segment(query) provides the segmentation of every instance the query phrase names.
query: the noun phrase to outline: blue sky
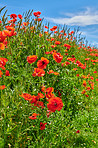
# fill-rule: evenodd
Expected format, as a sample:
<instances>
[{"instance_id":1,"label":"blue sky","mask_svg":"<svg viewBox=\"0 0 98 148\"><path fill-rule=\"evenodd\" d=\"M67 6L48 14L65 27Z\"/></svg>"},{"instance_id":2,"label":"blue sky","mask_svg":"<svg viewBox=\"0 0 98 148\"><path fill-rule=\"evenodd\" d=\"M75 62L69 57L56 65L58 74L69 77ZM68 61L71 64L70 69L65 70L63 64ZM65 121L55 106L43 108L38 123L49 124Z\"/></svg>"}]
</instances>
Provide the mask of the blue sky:
<instances>
[{"instance_id":1,"label":"blue sky","mask_svg":"<svg viewBox=\"0 0 98 148\"><path fill-rule=\"evenodd\" d=\"M59 25L59 24L63 25L63 24L67 25L68 28L72 28L70 29L73 30L73 28L80 28L80 32L82 32L82 35L85 36L88 41L92 46L95 45L98 47L98 0L0 0L0 8L3 8L1 7L6 6L5 10L8 9L8 14L14 13L19 14L23 14L23 12L25 12L31 9L32 10L33 8L34 12L36 11L41 11L41 18L44 18L44 21L49 22L50 22L51 25Z\"/></svg>"}]
</instances>

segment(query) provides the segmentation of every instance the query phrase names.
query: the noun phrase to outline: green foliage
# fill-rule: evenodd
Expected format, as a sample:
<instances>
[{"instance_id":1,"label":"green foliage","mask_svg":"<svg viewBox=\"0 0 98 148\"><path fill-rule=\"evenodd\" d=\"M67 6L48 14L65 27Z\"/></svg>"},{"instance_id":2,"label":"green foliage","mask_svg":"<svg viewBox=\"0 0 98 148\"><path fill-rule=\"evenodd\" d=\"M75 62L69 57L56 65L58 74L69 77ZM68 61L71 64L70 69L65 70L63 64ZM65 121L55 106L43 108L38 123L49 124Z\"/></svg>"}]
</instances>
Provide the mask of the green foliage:
<instances>
[{"instance_id":1,"label":"green foliage","mask_svg":"<svg viewBox=\"0 0 98 148\"><path fill-rule=\"evenodd\" d=\"M38 21L38 17L32 18L33 9L22 16L24 16L24 20L17 18L17 21L14 22L8 22L10 16L6 16L6 10L3 16L0 24L2 35L0 35L0 58L5 58L9 60L3 65L0 63L0 109L0 147L3 148L13 147L18 148L18 147L23 148L35 148L39 147L44 148L55 148L53 147L62 148L76 148L80 148L84 147L89 148L97 147L98 140L97 139L97 112L98 105L97 101L98 91L97 93L98 85L98 73L97 69L98 65L97 63L98 49L84 45L82 41L80 46L79 40L83 40L78 35L78 31L74 32L70 32L70 29L57 27L57 33L55 29L51 31L48 24L48 29L46 29L43 23L43 19ZM55 90L51 93L56 97L60 97L63 103L63 107L60 111L56 110L57 111L51 113L47 119L48 101L45 93L41 91L42 84L47 88L51 87ZM27 93L36 96L41 92L45 97L40 99L44 104L45 107L37 107L37 105L33 104L21 97L21 93ZM33 76L34 70L37 66L38 62L43 57L49 60L49 62L44 70L45 74L43 77ZM37 55L37 60L31 64L27 62L27 57L31 55ZM62 62L57 62L54 57L54 52L59 53L63 56ZM12 31L12 35L7 34L4 41L1 41L4 35L4 30ZM40 114L35 120L28 119L34 113ZM47 123L44 130L40 130L40 122ZM8 70L10 74L9 76L6 76L6 70ZM3 85L7 86L4 90L1 87ZM57 73L49 73L50 70L52 70ZM2 45L3 43L6 49L2 49ZM8 30L6 26L13 27ZM0 11L0 12L6 7L3 7ZM13 34L16 30L17 34ZM77 133L78 129L81 132ZM14 28L14 31L10 30ZM1 67L4 66L5 69ZM59 42L56 44L55 42Z\"/></svg>"}]
</instances>

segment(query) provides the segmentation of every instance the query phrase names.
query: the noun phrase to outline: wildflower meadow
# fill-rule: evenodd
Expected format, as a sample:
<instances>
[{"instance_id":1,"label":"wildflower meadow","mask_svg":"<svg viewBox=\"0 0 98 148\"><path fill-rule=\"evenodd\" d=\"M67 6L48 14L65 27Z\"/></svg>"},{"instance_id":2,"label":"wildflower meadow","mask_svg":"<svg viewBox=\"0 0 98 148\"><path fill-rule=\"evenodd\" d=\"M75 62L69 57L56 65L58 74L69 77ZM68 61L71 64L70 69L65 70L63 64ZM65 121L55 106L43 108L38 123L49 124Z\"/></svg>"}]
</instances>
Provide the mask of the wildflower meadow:
<instances>
[{"instance_id":1,"label":"wildflower meadow","mask_svg":"<svg viewBox=\"0 0 98 148\"><path fill-rule=\"evenodd\" d=\"M98 47L92 47L84 43L84 39L78 34L78 29L72 30L64 25L63 27L56 25L50 28L50 23L43 23L44 18L41 18L41 12L39 11L35 12L31 10L22 14L12 14L6 15L7 11L4 6L0 11L0 81L0 148L98 148L98 129L97 131L98 123L97 119L98 105Z\"/></svg>"}]
</instances>

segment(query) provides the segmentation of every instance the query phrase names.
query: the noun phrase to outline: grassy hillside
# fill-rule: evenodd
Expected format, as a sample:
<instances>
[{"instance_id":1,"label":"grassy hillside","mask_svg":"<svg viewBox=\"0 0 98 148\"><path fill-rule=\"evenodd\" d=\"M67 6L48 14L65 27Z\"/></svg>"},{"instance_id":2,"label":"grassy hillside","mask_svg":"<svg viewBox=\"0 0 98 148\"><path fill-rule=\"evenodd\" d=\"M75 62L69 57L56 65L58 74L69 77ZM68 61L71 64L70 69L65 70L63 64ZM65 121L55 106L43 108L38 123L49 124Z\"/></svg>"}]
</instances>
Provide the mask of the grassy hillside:
<instances>
[{"instance_id":1,"label":"grassy hillside","mask_svg":"<svg viewBox=\"0 0 98 148\"><path fill-rule=\"evenodd\" d=\"M16 14L11 14L8 16L6 16L6 11L0 19L0 111L0 148L55 148L98 148L98 134L97 130L98 124L97 120L98 106L98 57L98 49L84 44L84 40L74 31L70 31L70 27L68 30L65 26L61 28L57 26L50 28L48 23L45 27L40 16L41 12L37 12L29 11L24 14L24 16Z\"/></svg>"}]
</instances>

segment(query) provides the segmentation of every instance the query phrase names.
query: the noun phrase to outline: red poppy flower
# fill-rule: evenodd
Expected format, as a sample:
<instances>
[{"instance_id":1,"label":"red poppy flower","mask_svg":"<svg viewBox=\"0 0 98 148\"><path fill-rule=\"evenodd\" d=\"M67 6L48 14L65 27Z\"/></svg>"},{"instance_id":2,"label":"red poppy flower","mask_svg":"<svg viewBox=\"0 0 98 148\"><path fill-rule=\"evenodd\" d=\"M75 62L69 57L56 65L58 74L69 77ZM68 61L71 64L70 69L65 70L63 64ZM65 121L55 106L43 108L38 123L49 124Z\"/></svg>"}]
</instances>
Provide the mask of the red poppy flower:
<instances>
[{"instance_id":1,"label":"red poppy flower","mask_svg":"<svg viewBox=\"0 0 98 148\"><path fill-rule=\"evenodd\" d=\"M73 31L69 32L72 34L75 32Z\"/></svg>"},{"instance_id":2,"label":"red poppy flower","mask_svg":"<svg viewBox=\"0 0 98 148\"><path fill-rule=\"evenodd\" d=\"M38 97L40 98L44 98L44 95L42 93L38 93Z\"/></svg>"},{"instance_id":3,"label":"red poppy flower","mask_svg":"<svg viewBox=\"0 0 98 148\"><path fill-rule=\"evenodd\" d=\"M5 40L6 36L3 31L0 31L0 42L3 42Z\"/></svg>"},{"instance_id":4,"label":"red poppy flower","mask_svg":"<svg viewBox=\"0 0 98 148\"><path fill-rule=\"evenodd\" d=\"M54 38L52 36L50 41L54 41Z\"/></svg>"},{"instance_id":5,"label":"red poppy flower","mask_svg":"<svg viewBox=\"0 0 98 148\"><path fill-rule=\"evenodd\" d=\"M46 92L46 88L43 84L43 86L41 86L41 91L45 93Z\"/></svg>"},{"instance_id":6,"label":"red poppy flower","mask_svg":"<svg viewBox=\"0 0 98 148\"><path fill-rule=\"evenodd\" d=\"M1 70L0 71L0 76L1 78L3 74Z\"/></svg>"},{"instance_id":7,"label":"red poppy flower","mask_svg":"<svg viewBox=\"0 0 98 148\"><path fill-rule=\"evenodd\" d=\"M34 73L32 75L34 78L36 76L41 77L45 75L45 71L42 69L38 68L34 68Z\"/></svg>"},{"instance_id":8,"label":"red poppy flower","mask_svg":"<svg viewBox=\"0 0 98 148\"><path fill-rule=\"evenodd\" d=\"M25 26L28 26L29 24L29 22L23 22L24 27Z\"/></svg>"},{"instance_id":9,"label":"red poppy flower","mask_svg":"<svg viewBox=\"0 0 98 148\"><path fill-rule=\"evenodd\" d=\"M58 72L54 72L54 75L59 75L59 73Z\"/></svg>"},{"instance_id":10,"label":"red poppy flower","mask_svg":"<svg viewBox=\"0 0 98 148\"><path fill-rule=\"evenodd\" d=\"M37 117L36 116L40 114L33 113L32 116L28 117L33 120L37 119Z\"/></svg>"},{"instance_id":11,"label":"red poppy flower","mask_svg":"<svg viewBox=\"0 0 98 148\"><path fill-rule=\"evenodd\" d=\"M49 103L47 105L48 109L53 112L57 111L56 110L60 111L62 109L63 105L63 104L62 100L58 97L53 97L49 99Z\"/></svg>"},{"instance_id":12,"label":"red poppy flower","mask_svg":"<svg viewBox=\"0 0 98 148\"><path fill-rule=\"evenodd\" d=\"M54 88L52 87L48 87L46 90L47 93L50 93L54 91Z\"/></svg>"},{"instance_id":13,"label":"red poppy flower","mask_svg":"<svg viewBox=\"0 0 98 148\"><path fill-rule=\"evenodd\" d=\"M49 27L45 26L46 29L49 29L47 28Z\"/></svg>"},{"instance_id":14,"label":"red poppy flower","mask_svg":"<svg viewBox=\"0 0 98 148\"><path fill-rule=\"evenodd\" d=\"M50 99L55 96L54 95L52 92L47 93L45 94L46 98L48 98L47 102L48 100L49 102L49 98Z\"/></svg>"},{"instance_id":15,"label":"red poppy flower","mask_svg":"<svg viewBox=\"0 0 98 148\"><path fill-rule=\"evenodd\" d=\"M57 26L53 26L53 29L57 29Z\"/></svg>"},{"instance_id":16,"label":"red poppy flower","mask_svg":"<svg viewBox=\"0 0 98 148\"><path fill-rule=\"evenodd\" d=\"M85 80L83 80L83 86L86 87L86 85L87 85Z\"/></svg>"},{"instance_id":17,"label":"red poppy flower","mask_svg":"<svg viewBox=\"0 0 98 148\"><path fill-rule=\"evenodd\" d=\"M91 83L91 89L94 89L94 83Z\"/></svg>"},{"instance_id":18,"label":"red poppy flower","mask_svg":"<svg viewBox=\"0 0 98 148\"><path fill-rule=\"evenodd\" d=\"M86 90L90 90L92 88L88 87L87 86Z\"/></svg>"},{"instance_id":19,"label":"red poppy flower","mask_svg":"<svg viewBox=\"0 0 98 148\"><path fill-rule=\"evenodd\" d=\"M62 42L59 41L55 41L55 44L58 45Z\"/></svg>"},{"instance_id":20,"label":"red poppy flower","mask_svg":"<svg viewBox=\"0 0 98 148\"><path fill-rule=\"evenodd\" d=\"M20 14L18 14L18 16L21 20L22 19L22 15Z\"/></svg>"},{"instance_id":21,"label":"red poppy flower","mask_svg":"<svg viewBox=\"0 0 98 148\"><path fill-rule=\"evenodd\" d=\"M58 89L58 94L60 98L61 94L61 93Z\"/></svg>"},{"instance_id":22,"label":"red poppy flower","mask_svg":"<svg viewBox=\"0 0 98 148\"><path fill-rule=\"evenodd\" d=\"M58 31L53 32L56 34Z\"/></svg>"},{"instance_id":23,"label":"red poppy flower","mask_svg":"<svg viewBox=\"0 0 98 148\"><path fill-rule=\"evenodd\" d=\"M34 63L37 59L37 56L35 55L31 55L27 57L27 62L30 64Z\"/></svg>"},{"instance_id":24,"label":"red poppy flower","mask_svg":"<svg viewBox=\"0 0 98 148\"><path fill-rule=\"evenodd\" d=\"M54 90L54 88L52 87L50 87L46 89L45 86L42 86L41 91L43 91L45 94L46 98L50 99L50 98L54 97L54 94L52 93Z\"/></svg>"},{"instance_id":25,"label":"red poppy flower","mask_svg":"<svg viewBox=\"0 0 98 148\"><path fill-rule=\"evenodd\" d=\"M46 73L50 74L59 75L59 73L57 72L52 71L54 70L48 70L50 71Z\"/></svg>"},{"instance_id":26,"label":"red poppy flower","mask_svg":"<svg viewBox=\"0 0 98 148\"><path fill-rule=\"evenodd\" d=\"M97 73L97 71L92 72L95 73Z\"/></svg>"},{"instance_id":27,"label":"red poppy flower","mask_svg":"<svg viewBox=\"0 0 98 148\"><path fill-rule=\"evenodd\" d=\"M69 49L71 48L71 45L67 44L64 44L65 48L66 46L68 50Z\"/></svg>"},{"instance_id":28,"label":"red poppy flower","mask_svg":"<svg viewBox=\"0 0 98 148\"><path fill-rule=\"evenodd\" d=\"M52 70L48 70L50 71L46 73L51 74L55 72Z\"/></svg>"},{"instance_id":29,"label":"red poppy flower","mask_svg":"<svg viewBox=\"0 0 98 148\"><path fill-rule=\"evenodd\" d=\"M5 26L6 29L10 31L15 31L15 28L10 26ZM6 31L6 30L5 29L5 31ZM4 31L4 33L5 33L5 32Z\"/></svg>"},{"instance_id":30,"label":"red poppy flower","mask_svg":"<svg viewBox=\"0 0 98 148\"><path fill-rule=\"evenodd\" d=\"M86 92L86 90L84 90L80 93L85 94Z\"/></svg>"},{"instance_id":31,"label":"red poppy flower","mask_svg":"<svg viewBox=\"0 0 98 148\"><path fill-rule=\"evenodd\" d=\"M32 104L34 103L35 105L37 101L38 101L39 97L34 95L30 98L32 99L28 101Z\"/></svg>"},{"instance_id":32,"label":"red poppy flower","mask_svg":"<svg viewBox=\"0 0 98 148\"><path fill-rule=\"evenodd\" d=\"M6 70L5 76L10 76L10 74L8 70Z\"/></svg>"},{"instance_id":33,"label":"red poppy flower","mask_svg":"<svg viewBox=\"0 0 98 148\"><path fill-rule=\"evenodd\" d=\"M93 80L94 79L93 76L90 76L90 79Z\"/></svg>"},{"instance_id":34,"label":"red poppy flower","mask_svg":"<svg viewBox=\"0 0 98 148\"><path fill-rule=\"evenodd\" d=\"M6 36L10 36L10 31L8 30L3 30L4 35ZM3 43L5 41L4 39Z\"/></svg>"},{"instance_id":35,"label":"red poppy flower","mask_svg":"<svg viewBox=\"0 0 98 148\"><path fill-rule=\"evenodd\" d=\"M51 31L55 31L57 28L57 26L53 26L50 30Z\"/></svg>"},{"instance_id":36,"label":"red poppy flower","mask_svg":"<svg viewBox=\"0 0 98 148\"><path fill-rule=\"evenodd\" d=\"M9 59L3 58L1 56L0 61L0 66L3 70L4 69L6 68L4 67L6 63L8 60Z\"/></svg>"},{"instance_id":37,"label":"red poppy flower","mask_svg":"<svg viewBox=\"0 0 98 148\"><path fill-rule=\"evenodd\" d=\"M2 90L6 88L6 86L5 85L1 85L0 88L0 90Z\"/></svg>"},{"instance_id":38,"label":"red poppy flower","mask_svg":"<svg viewBox=\"0 0 98 148\"><path fill-rule=\"evenodd\" d=\"M40 37L44 36L40 33L39 36Z\"/></svg>"},{"instance_id":39,"label":"red poppy flower","mask_svg":"<svg viewBox=\"0 0 98 148\"><path fill-rule=\"evenodd\" d=\"M41 21L43 19L39 18L38 17L37 21Z\"/></svg>"},{"instance_id":40,"label":"red poppy flower","mask_svg":"<svg viewBox=\"0 0 98 148\"><path fill-rule=\"evenodd\" d=\"M63 30L59 31L62 33L65 31Z\"/></svg>"},{"instance_id":41,"label":"red poppy flower","mask_svg":"<svg viewBox=\"0 0 98 148\"><path fill-rule=\"evenodd\" d=\"M48 31L43 32L46 34L48 34Z\"/></svg>"},{"instance_id":42,"label":"red poppy flower","mask_svg":"<svg viewBox=\"0 0 98 148\"><path fill-rule=\"evenodd\" d=\"M45 125L48 123L44 123L40 122L40 130L44 130L45 129Z\"/></svg>"},{"instance_id":43,"label":"red poppy flower","mask_svg":"<svg viewBox=\"0 0 98 148\"><path fill-rule=\"evenodd\" d=\"M74 68L72 69L76 71L77 69L78 68Z\"/></svg>"},{"instance_id":44,"label":"red poppy flower","mask_svg":"<svg viewBox=\"0 0 98 148\"><path fill-rule=\"evenodd\" d=\"M41 57L41 61L40 59L37 63L37 67L41 69L45 69L47 65L49 62L49 60L47 58Z\"/></svg>"},{"instance_id":45,"label":"red poppy flower","mask_svg":"<svg viewBox=\"0 0 98 148\"><path fill-rule=\"evenodd\" d=\"M79 66L83 69L85 69L87 67L85 66Z\"/></svg>"},{"instance_id":46,"label":"red poppy flower","mask_svg":"<svg viewBox=\"0 0 98 148\"><path fill-rule=\"evenodd\" d=\"M64 33L64 37L65 36L68 34Z\"/></svg>"},{"instance_id":47,"label":"red poppy flower","mask_svg":"<svg viewBox=\"0 0 98 148\"><path fill-rule=\"evenodd\" d=\"M78 131L77 129L76 133L80 133L79 129Z\"/></svg>"},{"instance_id":48,"label":"red poppy flower","mask_svg":"<svg viewBox=\"0 0 98 148\"><path fill-rule=\"evenodd\" d=\"M23 94L19 96L23 97L25 100L31 101L29 100L32 100L32 96L30 94L26 93L21 93Z\"/></svg>"},{"instance_id":49,"label":"red poppy flower","mask_svg":"<svg viewBox=\"0 0 98 148\"><path fill-rule=\"evenodd\" d=\"M43 109L45 107L43 102L41 101L36 101L38 102L34 103L34 107L35 106L39 107L37 108L41 107Z\"/></svg>"},{"instance_id":50,"label":"red poppy flower","mask_svg":"<svg viewBox=\"0 0 98 148\"><path fill-rule=\"evenodd\" d=\"M4 27L8 30L4 30L3 32L5 35L10 37L16 35L18 33L15 32L15 28L11 26L6 26Z\"/></svg>"},{"instance_id":51,"label":"red poppy flower","mask_svg":"<svg viewBox=\"0 0 98 148\"><path fill-rule=\"evenodd\" d=\"M51 45L52 48L55 48L57 46L55 45Z\"/></svg>"},{"instance_id":52,"label":"red poppy flower","mask_svg":"<svg viewBox=\"0 0 98 148\"><path fill-rule=\"evenodd\" d=\"M35 12L33 14L35 17L39 15L37 14L39 13Z\"/></svg>"},{"instance_id":53,"label":"red poppy flower","mask_svg":"<svg viewBox=\"0 0 98 148\"><path fill-rule=\"evenodd\" d=\"M66 62L62 63L61 64L62 68L63 67L65 63Z\"/></svg>"},{"instance_id":54,"label":"red poppy flower","mask_svg":"<svg viewBox=\"0 0 98 148\"><path fill-rule=\"evenodd\" d=\"M60 33L59 38L61 38L62 34L61 35Z\"/></svg>"},{"instance_id":55,"label":"red poppy flower","mask_svg":"<svg viewBox=\"0 0 98 148\"><path fill-rule=\"evenodd\" d=\"M76 58L71 58L71 57L68 57L67 60L71 61L72 62L74 63L75 62ZM76 62L78 62L76 61ZM77 63L76 64L77 64Z\"/></svg>"},{"instance_id":56,"label":"red poppy flower","mask_svg":"<svg viewBox=\"0 0 98 148\"><path fill-rule=\"evenodd\" d=\"M65 62L66 66L70 64L70 62L66 61Z\"/></svg>"},{"instance_id":57,"label":"red poppy flower","mask_svg":"<svg viewBox=\"0 0 98 148\"><path fill-rule=\"evenodd\" d=\"M12 14L11 13L10 18L16 19L17 17L17 15L16 14Z\"/></svg>"},{"instance_id":58,"label":"red poppy flower","mask_svg":"<svg viewBox=\"0 0 98 148\"><path fill-rule=\"evenodd\" d=\"M39 11L37 11L38 15L41 15L41 12Z\"/></svg>"},{"instance_id":59,"label":"red poppy flower","mask_svg":"<svg viewBox=\"0 0 98 148\"><path fill-rule=\"evenodd\" d=\"M60 53L53 53L53 57L56 62L59 63L62 61L63 57Z\"/></svg>"},{"instance_id":60,"label":"red poppy flower","mask_svg":"<svg viewBox=\"0 0 98 148\"><path fill-rule=\"evenodd\" d=\"M76 74L77 77L79 77L79 74Z\"/></svg>"},{"instance_id":61,"label":"red poppy flower","mask_svg":"<svg viewBox=\"0 0 98 148\"><path fill-rule=\"evenodd\" d=\"M87 61L91 58L85 58L85 61Z\"/></svg>"},{"instance_id":62,"label":"red poppy flower","mask_svg":"<svg viewBox=\"0 0 98 148\"><path fill-rule=\"evenodd\" d=\"M46 55L50 54L50 52L45 52Z\"/></svg>"},{"instance_id":63,"label":"red poppy flower","mask_svg":"<svg viewBox=\"0 0 98 148\"><path fill-rule=\"evenodd\" d=\"M38 12L34 12L33 14L35 17L39 17L41 13L40 11L36 11Z\"/></svg>"},{"instance_id":64,"label":"red poppy flower","mask_svg":"<svg viewBox=\"0 0 98 148\"><path fill-rule=\"evenodd\" d=\"M2 43L0 43L0 49L3 50L5 49L5 45Z\"/></svg>"}]
</instances>

